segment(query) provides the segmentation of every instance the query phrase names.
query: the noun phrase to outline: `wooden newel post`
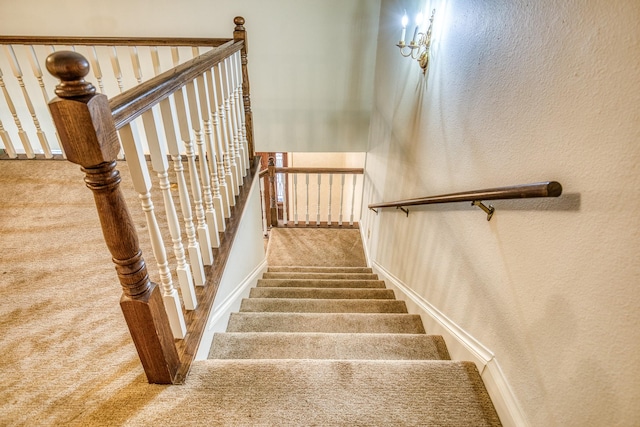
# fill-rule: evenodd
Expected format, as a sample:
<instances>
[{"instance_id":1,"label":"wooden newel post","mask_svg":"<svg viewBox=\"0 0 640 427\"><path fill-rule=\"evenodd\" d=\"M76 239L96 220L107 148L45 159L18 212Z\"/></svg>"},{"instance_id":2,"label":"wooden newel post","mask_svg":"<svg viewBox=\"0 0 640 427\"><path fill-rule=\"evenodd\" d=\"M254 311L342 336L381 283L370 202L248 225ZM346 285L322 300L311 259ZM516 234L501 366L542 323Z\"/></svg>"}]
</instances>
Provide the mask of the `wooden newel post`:
<instances>
[{"instance_id":1,"label":"wooden newel post","mask_svg":"<svg viewBox=\"0 0 640 427\"><path fill-rule=\"evenodd\" d=\"M48 104L68 160L81 166L86 175L84 180L88 188L92 190L106 243L111 253L123 292L120 304L149 382L154 383L169 384L174 381L179 365L179 359L159 289L156 284L150 282L145 264L139 245L135 228L119 186L121 180L119 172L116 168L116 158L120 147L107 96L95 93L95 87L83 79L89 73L89 63L82 55L67 51L59 51L49 56L45 63L50 73L61 80L55 91L58 96Z\"/></svg>"},{"instance_id":2,"label":"wooden newel post","mask_svg":"<svg viewBox=\"0 0 640 427\"><path fill-rule=\"evenodd\" d=\"M269 193L270 219L270 224L273 228L278 226L278 213L276 197L277 195L275 171L275 160L272 156L268 160L268 172L269 188L268 195Z\"/></svg>"},{"instance_id":3,"label":"wooden newel post","mask_svg":"<svg viewBox=\"0 0 640 427\"><path fill-rule=\"evenodd\" d=\"M247 34L244 26L245 20L243 17L239 16L234 18L234 22L236 26L234 30L234 40L244 40L244 45L241 50L242 85L243 99L245 115L246 134L248 145L248 150L249 158L252 159L255 157L255 150L253 128L253 123L250 96L250 85L247 64L247 53L248 43Z\"/></svg>"}]
</instances>

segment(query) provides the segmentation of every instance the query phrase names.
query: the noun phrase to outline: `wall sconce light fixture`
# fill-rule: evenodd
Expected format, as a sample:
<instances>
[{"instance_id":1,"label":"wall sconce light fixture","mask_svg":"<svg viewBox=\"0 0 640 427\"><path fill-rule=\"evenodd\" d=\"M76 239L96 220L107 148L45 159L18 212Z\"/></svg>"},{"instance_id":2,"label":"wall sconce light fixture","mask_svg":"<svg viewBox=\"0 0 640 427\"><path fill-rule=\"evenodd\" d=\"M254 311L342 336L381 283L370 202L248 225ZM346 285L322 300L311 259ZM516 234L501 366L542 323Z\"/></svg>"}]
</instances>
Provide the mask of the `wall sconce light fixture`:
<instances>
[{"instance_id":1,"label":"wall sconce light fixture","mask_svg":"<svg viewBox=\"0 0 640 427\"><path fill-rule=\"evenodd\" d=\"M427 31L424 33L419 31L423 18L422 11L416 17L416 26L414 31L413 38L407 45L405 41L406 29L408 22L408 17L405 13L402 19L402 34L401 39L397 45L400 49L401 56L410 57L418 61L425 74L429 64L429 53L431 41L432 27L435 13L435 9L433 9Z\"/></svg>"}]
</instances>

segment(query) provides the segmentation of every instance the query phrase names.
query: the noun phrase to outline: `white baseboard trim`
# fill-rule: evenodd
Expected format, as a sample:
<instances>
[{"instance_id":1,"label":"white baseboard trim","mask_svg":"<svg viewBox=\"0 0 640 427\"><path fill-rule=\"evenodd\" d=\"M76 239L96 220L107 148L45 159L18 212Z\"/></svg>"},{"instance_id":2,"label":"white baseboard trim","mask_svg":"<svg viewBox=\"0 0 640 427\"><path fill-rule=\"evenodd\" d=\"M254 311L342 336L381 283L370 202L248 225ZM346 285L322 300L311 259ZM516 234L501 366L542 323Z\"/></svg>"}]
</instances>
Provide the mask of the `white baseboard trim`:
<instances>
[{"instance_id":1,"label":"white baseboard trim","mask_svg":"<svg viewBox=\"0 0 640 427\"><path fill-rule=\"evenodd\" d=\"M365 249L368 263L372 268L386 283L388 287L399 293L398 299L404 299L410 311L421 315L428 333L442 335L447 345L452 360L467 360L472 361L476 364L501 421L504 426L525 427L529 425L511 388L493 353L467 332L378 263L368 258L369 252Z\"/></svg>"},{"instance_id":2,"label":"white baseboard trim","mask_svg":"<svg viewBox=\"0 0 640 427\"><path fill-rule=\"evenodd\" d=\"M217 308L214 308L213 312L208 321L207 325L196 354L195 360L204 360L208 358L209 350L212 344L214 332L222 332L226 330L230 314L239 309L241 301L248 293L249 289L256 284L258 279L267 268L267 261L265 257L262 263L255 267L249 275L226 297Z\"/></svg>"}]
</instances>

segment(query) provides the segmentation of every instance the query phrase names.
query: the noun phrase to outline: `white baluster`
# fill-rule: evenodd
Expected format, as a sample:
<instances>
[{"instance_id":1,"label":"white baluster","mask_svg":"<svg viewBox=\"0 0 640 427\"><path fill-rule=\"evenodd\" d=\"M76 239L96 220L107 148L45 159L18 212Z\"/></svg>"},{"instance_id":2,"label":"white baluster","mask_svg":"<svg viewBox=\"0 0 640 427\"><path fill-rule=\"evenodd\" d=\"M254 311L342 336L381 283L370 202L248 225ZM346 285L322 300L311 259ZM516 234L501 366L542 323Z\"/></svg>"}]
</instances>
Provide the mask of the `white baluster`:
<instances>
[{"instance_id":1,"label":"white baluster","mask_svg":"<svg viewBox=\"0 0 640 427\"><path fill-rule=\"evenodd\" d=\"M287 193L288 189L286 184L287 180L287 175L285 174L281 174L283 181L284 185L283 186L283 222L286 227L288 224L288 216Z\"/></svg>"},{"instance_id":2,"label":"white baluster","mask_svg":"<svg viewBox=\"0 0 640 427\"><path fill-rule=\"evenodd\" d=\"M321 175L319 172L318 175L317 196L317 206L316 225L320 227L320 223L321 199Z\"/></svg>"},{"instance_id":3,"label":"white baluster","mask_svg":"<svg viewBox=\"0 0 640 427\"><path fill-rule=\"evenodd\" d=\"M220 189L217 166L217 157L213 139L212 128L212 116L209 105L209 98L207 88L207 80L211 81L205 73L196 78L198 93L198 97L200 104L200 110L205 131L205 137L206 149L208 154L207 158L209 165L209 169L211 173L212 195L218 230L223 233L226 229L226 225L223 209L223 200Z\"/></svg>"},{"instance_id":4,"label":"white baluster","mask_svg":"<svg viewBox=\"0 0 640 427\"><path fill-rule=\"evenodd\" d=\"M160 108L162 115L168 150L173 162L177 180L179 198L185 224L185 229L188 241L188 251L195 284L198 286L205 286L206 280L200 247L196 238L196 232L192 217L191 203L189 195L183 167L181 154L182 148L181 140L177 135L178 130L174 126L175 109L172 104L173 96L160 102Z\"/></svg>"},{"instance_id":5,"label":"white baluster","mask_svg":"<svg viewBox=\"0 0 640 427\"><path fill-rule=\"evenodd\" d=\"M190 267L186 260L178 218L170 189L171 187L168 177L168 167L166 147L166 138L161 124L162 120L158 108L155 106L142 115L142 119L149 148L152 166L159 179L159 186L162 191L167 223L173 244L174 253L177 263L176 272L182 293L184 303L186 310L193 310L198 306Z\"/></svg>"},{"instance_id":6,"label":"white baluster","mask_svg":"<svg viewBox=\"0 0 640 427\"><path fill-rule=\"evenodd\" d=\"M266 236L268 235L267 217L266 213L265 198L265 191L264 178L259 178L260 180L260 188L261 198L260 196L261 202L262 215L263 235Z\"/></svg>"},{"instance_id":7,"label":"white baluster","mask_svg":"<svg viewBox=\"0 0 640 427\"><path fill-rule=\"evenodd\" d=\"M191 187L196 212L198 241L204 265L212 265L213 261L212 246L209 232L202 201L202 194L200 184L200 180L196 163L196 159L191 132L192 127L190 117L187 111L185 98L186 94L184 86L176 92L174 97L180 131L181 136L185 146L185 150L188 162Z\"/></svg>"},{"instance_id":8,"label":"white baluster","mask_svg":"<svg viewBox=\"0 0 640 427\"><path fill-rule=\"evenodd\" d=\"M90 55L88 55L92 70L96 79L97 79L99 88L101 93L105 93L103 78L96 48L95 46L90 46Z\"/></svg>"},{"instance_id":9,"label":"white baluster","mask_svg":"<svg viewBox=\"0 0 640 427\"><path fill-rule=\"evenodd\" d=\"M242 84L242 79L241 58L239 50L234 56L236 60L235 68L237 77L238 87L238 97L239 101L237 103L238 111L239 113L241 138L242 142L243 150L245 157L245 164L247 171L250 167L250 161L248 149L248 141L246 135L246 128L245 117L244 102Z\"/></svg>"},{"instance_id":10,"label":"white baluster","mask_svg":"<svg viewBox=\"0 0 640 427\"><path fill-rule=\"evenodd\" d=\"M309 175L307 172L306 177L306 219L305 224L308 225L309 225L310 221L309 223Z\"/></svg>"},{"instance_id":11,"label":"white baluster","mask_svg":"<svg viewBox=\"0 0 640 427\"><path fill-rule=\"evenodd\" d=\"M27 134L22 127L21 122L17 114L16 110L9 93L6 88L3 78L3 73L1 68L0 71L0 87L2 90L8 107L13 117L15 123L18 130L18 134L26 154L29 159L35 158L35 154L34 152Z\"/></svg>"},{"instance_id":12,"label":"white baluster","mask_svg":"<svg viewBox=\"0 0 640 427\"><path fill-rule=\"evenodd\" d=\"M207 163L201 119L201 114L198 99L197 90L195 86L195 82L191 81L186 86L192 127L194 132L198 153L198 157L204 197L205 215L208 226L210 237L212 247L217 248L220 244L220 239L218 231L210 185L211 181Z\"/></svg>"},{"instance_id":13,"label":"white baluster","mask_svg":"<svg viewBox=\"0 0 640 427\"><path fill-rule=\"evenodd\" d=\"M215 132L218 174L220 189L223 199L224 215L225 219L230 217L230 207L235 205L235 199L225 171L227 167L230 169L230 165L228 161L228 155L226 163L229 165L225 167L225 161L224 118L224 113L220 114L220 103L219 99L221 99L219 75L217 65L211 70L210 93L210 101ZM232 176L229 171L229 178Z\"/></svg>"},{"instance_id":14,"label":"white baluster","mask_svg":"<svg viewBox=\"0 0 640 427\"><path fill-rule=\"evenodd\" d=\"M353 174L352 198L351 201L351 209L350 220L349 224L352 226L354 222L354 212L355 198L355 194L357 179L357 175Z\"/></svg>"},{"instance_id":15,"label":"white baluster","mask_svg":"<svg viewBox=\"0 0 640 427\"><path fill-rule=\"evenodd\" d=\"M341 183L340 204L340 208L338 225L342 227L343 221L343 208L344 202L343 204L344 196L345 178L345 174L341 174Z\"/></svg>"},{"instance_id":16,"label":"white baluster","mask_svg":"<svg viewBox=\"0 0 640 427\"><path fill-rule=\"evenodd\" d=\"M236 161L235 146L233 140L233 134L232 121L230 113L230 102L229 87L226 70L226 65L224 61L217 65L220 73L220 80L222 85L221 89L223 106L221 105L220 113L224 123L225 135L227 150L226 154L228 155L232 185L231 189L232 189L234 195L239 195L239 189L238 169Z\"/></svg>"},{"instance_id":17,"label":"white baluster","mask_svg":"<svg viewBox=\"0 0 640 427\"><path fill-rule=\"evenodd\" d=\"M142 83L142 75L139 57L138 53L137 48L136 46L130 46L130 52L131 58L134 74L139 85L140 84Z\"/></svg>"},{"instance_id":18,"label":"white baluster","mask_svg":"<svg viewBox=\"0 0 640 427\"><path fill-rule=\"evenodd\" d=\"M298 186L297 185L297 174L293 174L293 194L292 192L293 205L294 225L297 226L299 222L298 220L297 199Z\"/></svg>"},{"instance_id":19,"label":"white baluster","mask_svg":"<svg viewBox=\"0 0 640 427\"><path fill-rule=\"evenodd\" d=\"M10 45L5 45L4 47L8 57L9 57L9 62L14 75L17 80L22 91L26 106L32 118L36 131L37 136L46 158L52 158L53 155L45 134L42 130L30 97L23 80L23 74L12 46Z\"/></svg>"},{"instance_id":20,"label":"white baluster","mask_svg":"<svg viewBox=\"0 0 640 427\"><path fill-rule=\"evenodd\" d=\"M231 99L231 104L233 120L234 134L234 141L236 145L236 156L240 175L239 178L246 176L246 171L244 147L242 139L241 124L238 107L240 103L238 85L238 80L236 74L236 63L233 56L228 58L229 72L232 92Z\"/></svg>"},{"instance_id":21,"label":"white baluster","mask_svg":"<svg viewBox=\"0 0 640 427\"><path fill-rule=\"evenodd\" d=\"M150 193L152 186L145 160L139 135L136 124L133 122L121 128L119 132L122 145L127 155L127 162L135 189L138 193L145 216L150 236L152 249L158 265L162 287L164 305L167 313L171 328L174 337L181 339L186 335L186 327L178 293L173 284L169 268L164 244L155 215Z\"/></svg>"},{"instance_id":22,"label":"white baluster","mask_svg":"<svg viewBox=\"0 0 640 427\"><path fill-rule=\"evenodd\" d=\"M328 226L331 226L332 221L331 220L332 200L332 190L333 178L333 174L329 174L329 190L328 211L328 218L327 222Z\"/></svg>"},{"instance_id":23,"label":"white baluster","mask_svg":"<svg viewBox=\"0 0 640 427\"><path fill-rule=\"evenodd\" d=\"M225 108L229 125L232 148L232 169L235 161L235 174L237 186L236 191L237 196L239 193L239 189L242 184L242 167L239 150L239 143L236 123L234 90L233 83L231 79L231 58L228 57L223 60L226 90Z\"/></svg>"},{"instance_id":24,"label":"white baluster","mask_svg":"<svg viewBox=\"0 0 640 427\"><path fill-rule=\"evenodd\" d=\"M224 106L224 92L222 80L221 63L214 66L215 81L218 106L217 110L219 119L221 133L223 154L224 176L229 197L230 206L235 206L234 185L234 176L232 172L230 150L226 116Z\"/></svg>"},{"instance_id":25,"label":"white baluster","mask_svg":"<svg viewBox=\"0 0 640 427\"><path fill-rule=\"evenodd\" d=\"M122 73L118 56L117 50L115 46L111 46L111 54L110 58L115 78L116 78L120 93L124 92L124 88L122 78Z\"/></svg>"},{"instance_id":26,"label":"white baluster","mask_svg":"<svg viewBox=\"0 0 640 427\"><path fill-rule=\"evenodd\" d=\"M0 138L2 139L6 153L11 158L16 158L17 154L14 146L12 141L11 140L9 135L4 128L1 119L0 122Z\"/></svg>"}]
</instances>

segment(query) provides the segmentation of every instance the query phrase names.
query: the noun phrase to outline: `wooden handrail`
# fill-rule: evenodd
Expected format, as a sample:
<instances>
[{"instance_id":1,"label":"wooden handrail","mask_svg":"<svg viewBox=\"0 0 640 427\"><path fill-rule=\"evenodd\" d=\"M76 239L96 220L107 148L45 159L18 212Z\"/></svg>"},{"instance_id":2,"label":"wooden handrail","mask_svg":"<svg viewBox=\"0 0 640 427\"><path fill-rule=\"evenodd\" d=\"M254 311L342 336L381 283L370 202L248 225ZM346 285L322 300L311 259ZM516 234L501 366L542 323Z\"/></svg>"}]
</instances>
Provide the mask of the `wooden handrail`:
<instances>
[{"instance_id":1,"label":"wooden handrail","mask_svg":"<svg viewBox=\"0 0 640 427\"><path fill-rule=\"evenodd\" d=\"M364 174L364 168L323 168L301 167L275 167L275 173L300 173L323 174L329 174L333 173L340 174Z\"/></svg>"},{"instance_id":2,"label":"wooden handrail","mask_svg":"<svg viewBox=\"0 0 640 427\"><path fill-rule=\"evenodd\" d=\"M493 208L484 206L480 201L489 200L530 198L547 197L559 197L562 193L562 187L560 183L555 181L543 182L471 191L454 193L434 196L402 200L368 205L368 208L374 210L379 208L392 207L400 209L410 206L460 202L470 202L481 207L488 215L488 221L493 213Z\"/></svg>"},{"instance_id":3,"label":"wooden handrail","mask_svg":"<svg viewBox=\"0 0 640 427\"><path fill-rule=\"evenodd\" d=\"M0 44L33 45L68 45L125 46L197 46L218 47L232 40L228 38L194 38L178 37L174 38L154 37L69 37L47 36L0 36Z\"/></svg>"},{"instance_id":4,"label":"wooden handrail","mask_svg":"<svg viewBox=\"0 0 640 427\"><path fill-rule=\"evenodd\" d=\"M116 128L119 129L129 123L162 100L170 95L190 81L194 79L243 47L244 42L231 40L221 46L184 63L110 99L109 103Z\"/></svg>"}]
</instances>

